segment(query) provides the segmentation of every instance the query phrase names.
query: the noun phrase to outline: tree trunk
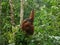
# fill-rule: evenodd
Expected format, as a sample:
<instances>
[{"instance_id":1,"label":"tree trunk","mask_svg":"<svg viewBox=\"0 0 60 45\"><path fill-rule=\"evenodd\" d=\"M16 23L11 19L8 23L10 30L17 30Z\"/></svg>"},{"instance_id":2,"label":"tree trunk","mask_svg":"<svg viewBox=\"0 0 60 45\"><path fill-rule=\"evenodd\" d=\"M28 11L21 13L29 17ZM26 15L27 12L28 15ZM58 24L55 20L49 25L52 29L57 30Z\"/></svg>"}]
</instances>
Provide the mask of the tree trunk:
<instances>
[{"instance_id":1,"label":"tree trunk","mask_svg":"<svg viewBox=\"0 0 60 45\"><path fill-rule=\"evenodd\" d=\"M24 12L24 0L19 0L21 1L21 5L19 6L21 6L20 11L20 27L22 24Z\"/></svg>"},{"instance_id":2,"label":"tree trunk","mask_svg":"<svg viewBox=\"0 0 60 45\"><path fill-rule=\"evenodd\" d=\"M14 13L13 8L13 4L12 0L9 0L10 8L10 13L11 23L14 27L15 24L14 19Z\"/></svg>"}]
</instances>

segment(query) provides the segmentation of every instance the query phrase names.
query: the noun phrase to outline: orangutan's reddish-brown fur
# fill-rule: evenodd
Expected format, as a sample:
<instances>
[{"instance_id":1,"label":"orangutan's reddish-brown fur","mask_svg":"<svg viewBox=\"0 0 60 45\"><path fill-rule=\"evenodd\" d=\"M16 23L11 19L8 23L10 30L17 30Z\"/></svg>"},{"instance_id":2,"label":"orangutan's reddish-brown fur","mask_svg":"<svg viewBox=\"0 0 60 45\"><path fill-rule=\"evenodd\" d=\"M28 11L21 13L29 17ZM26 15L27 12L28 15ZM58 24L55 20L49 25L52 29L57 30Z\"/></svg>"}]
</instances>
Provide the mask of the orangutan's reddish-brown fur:
<instances>
[{"instance_id":1,"label":"orangutan's reddish-brown fur","mask_svg":"<svg viewBox=\"0 0 60 45\"><path fill-rule=\"evenodd\" d=\"M23 26L21 26L23 31L25 31L27 35L32 35L34 32L34 28L33 24L34 20L34 10L32 10L30 14L29 18L28 18L24 20L23 19L22 25Z\"/></svg>"}]
</instances>

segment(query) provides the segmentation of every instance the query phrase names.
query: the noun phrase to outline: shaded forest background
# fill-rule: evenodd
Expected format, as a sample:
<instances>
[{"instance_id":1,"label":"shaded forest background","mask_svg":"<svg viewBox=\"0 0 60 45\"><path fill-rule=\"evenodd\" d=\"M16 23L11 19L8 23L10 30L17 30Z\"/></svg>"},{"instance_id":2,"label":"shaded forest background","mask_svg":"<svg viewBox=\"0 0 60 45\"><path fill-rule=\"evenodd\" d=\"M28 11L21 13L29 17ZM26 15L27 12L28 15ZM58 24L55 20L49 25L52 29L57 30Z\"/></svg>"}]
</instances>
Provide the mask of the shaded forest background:
<instances>
[{"instance_id":1,"label":"shaded forest background","mask_svg":"<svg viewBox=\"0 0 60 45\"><path fill-rule=\"evenodd\" d=\"M35 13L34 24L34 34L32 36L28 37L25 36L23 32L21 32L21 30L19 26L20 24L20 5L21 3L20 2L22 1L18 0L12 0L13 5L13 9L14 21L15 25L14 27L11 23L11 17L10 13L11 15L10 8L9 0L0 0L0 45L7 45L13 43L15 43L15 45L22 45L25 40L28 44L29 45L60 45L60 0L24 0L24 19L28 17L30 13L31 10L34 9L35 9ZM21 41L23 42L20 42Z\"/></svg>"}]
</instances>

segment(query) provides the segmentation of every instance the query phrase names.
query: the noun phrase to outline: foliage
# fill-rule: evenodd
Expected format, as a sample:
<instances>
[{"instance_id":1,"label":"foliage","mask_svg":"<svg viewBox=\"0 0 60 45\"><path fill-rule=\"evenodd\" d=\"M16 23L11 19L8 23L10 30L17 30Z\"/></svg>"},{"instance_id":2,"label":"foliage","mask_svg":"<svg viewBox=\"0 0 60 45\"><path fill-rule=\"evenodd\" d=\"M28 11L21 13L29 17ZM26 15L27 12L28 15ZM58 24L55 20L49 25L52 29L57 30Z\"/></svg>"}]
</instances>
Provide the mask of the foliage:
<instances>
[{"instance_id":1,"label":"foliage","mask_svg":"<svg viewBox=\"0 0 60 45\"><path fill-rule=\"evenodd\" d=\"M10 22L11 21L10 16L10 9L9 2L8 1L10 0L2 0L2 4L1 2L2 8L2 13L1 11L2 14L0 16L0 45L2 44L3 45L3 43L7 42L7 44L6 45L9 43L15 43L17 45L22 45L23 44L24 45L26 42L26 45L28 44L29 45L60 45L60 38L59 40L53 37L54 38L50 38L53 36L57 36L60 37L60 0L25 0L24 7L24 19L28 17L30 13L30 11L34 8L35 9L35 13L34 26L34 34L31 36L26 36L24 32L21 31L21 29L19 29L19 22L20 16L19 18L20 8L20 0L15 0L17 1L13 0L14 10L13 8L14 12L15 23L15 27L12 26Z\"/></svg>"}]
</instances>

